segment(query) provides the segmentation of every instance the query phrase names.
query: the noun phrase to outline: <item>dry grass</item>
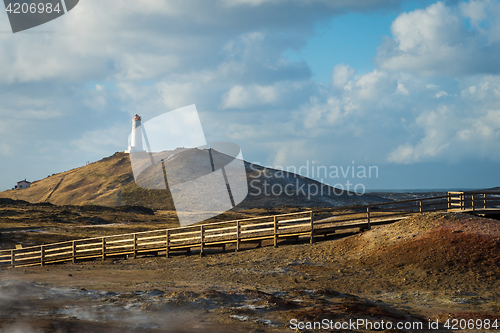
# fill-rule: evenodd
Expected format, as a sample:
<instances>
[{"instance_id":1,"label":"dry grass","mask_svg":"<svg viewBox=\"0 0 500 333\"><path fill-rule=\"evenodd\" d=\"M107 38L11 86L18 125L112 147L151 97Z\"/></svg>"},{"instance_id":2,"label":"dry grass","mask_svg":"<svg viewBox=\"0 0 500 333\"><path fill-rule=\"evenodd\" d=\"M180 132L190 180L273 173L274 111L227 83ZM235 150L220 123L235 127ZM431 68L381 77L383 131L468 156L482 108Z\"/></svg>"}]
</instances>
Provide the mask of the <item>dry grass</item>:
<instances>
[{"instance_id":1,"label":"dry grass","mask_svg":"<svg viewBox=\"0 0 500 333\"><path fill-rule=\"evenodd\" d=\"M0 249L13 248L15 244L20 244L24 247L71 240L129 233L179 227L176 211L170 210L154 210L138 206L105 207L96 205L73 206L69 205L61 206L49 204L33 204L17 201L11 204L0 203ZM291 208L283 207L275 209L260 209L229 211L202 223L217 222L301 211L301 208Z\"/></svg>"}]
</instances>

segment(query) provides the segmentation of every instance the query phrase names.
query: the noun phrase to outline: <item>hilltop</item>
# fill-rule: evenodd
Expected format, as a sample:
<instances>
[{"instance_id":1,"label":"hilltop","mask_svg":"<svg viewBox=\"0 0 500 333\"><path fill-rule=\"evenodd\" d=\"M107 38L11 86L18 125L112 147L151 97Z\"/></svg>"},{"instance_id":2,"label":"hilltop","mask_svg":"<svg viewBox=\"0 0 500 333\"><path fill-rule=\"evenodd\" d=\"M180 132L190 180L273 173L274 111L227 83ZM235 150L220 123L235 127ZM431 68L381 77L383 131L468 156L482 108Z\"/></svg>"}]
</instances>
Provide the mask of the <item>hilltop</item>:
<instances>
[{"instance_id":1,"label":"hilltop","mask_svg":"<svg viewBox=\"0 0 500 333\"><path fill-rule=\"evenodd\" d=\"M29 189L19 190L11 190L0 192L0 197L26 201L33 203L48 202L59 205L88 205L119 206L136 201L134 197L146 196L150 193L137 193L142 191L135 185L128 154L122 153L116 153L111 156L90 164L50 176L41 180L34 181ZM159 191L150 198L150 205L146 206L159 208L158 205L160 200L167 203L167 208L169 203L165 193Z\"/></svg>"},{"instance_id":2,"label":"hilltop","mask_svg":"<svg viewBox=\"0 0 500 333\"><path fill-rule=\"evenodd\" d=\"M174 204L169 191L150 189L144 189L137 186L134 180L129 153L118 152L113 155L84 166L50 176L32 183L30 188L21 190L9 190L0 192L0 198L7 198L27 201L31 203L47 202L58 205L63 205L142 206L154 209L173 210ZM236 207L242 209L287 206L312 207L338 206L384 202L388 200L374 195L357 195L351 192L343 192L308 178L292 173L264 167L244 161L249 185L249 194L244 201ZM191 163L185 163L196 159L194 150L191 154L183 154L183 160L178 160L174 166L176 172L185 173L186 164L192 170ZM284 189L287 185L287 193L280 191L271 192L272 186L278 189ZM308 187L314 190L308 193ZM316 195L314 189L319 189Z\"/></svg>"}]
</instances>

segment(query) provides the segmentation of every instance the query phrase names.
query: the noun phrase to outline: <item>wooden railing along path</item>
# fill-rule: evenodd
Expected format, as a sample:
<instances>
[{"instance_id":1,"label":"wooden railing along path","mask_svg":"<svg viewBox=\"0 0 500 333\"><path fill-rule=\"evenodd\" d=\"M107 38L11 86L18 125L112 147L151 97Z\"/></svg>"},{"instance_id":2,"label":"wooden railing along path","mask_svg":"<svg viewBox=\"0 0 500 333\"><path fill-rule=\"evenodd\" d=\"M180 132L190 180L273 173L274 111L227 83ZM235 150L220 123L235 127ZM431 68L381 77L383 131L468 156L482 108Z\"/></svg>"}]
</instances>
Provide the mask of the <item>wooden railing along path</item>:
<instances>
[{"instance_id":1,"label":"wooden railing along path","mask_svg":"<svg viewBox=\"0 0 500 333\"><path fill-rule=\"evenodd\" d=\"M125 234L75 240L7 250L0 250L0 267L14 267L40 265L88 259L103 259L114 256L137 256L152 253L164 252L167 257L180 250L188 252L197 247L203 256L207 247L220 247L224 249L229 244L234 244L236 252L241 250L243 243L257 243L262 244L262 240L271 240L274 246L278 246L280 241L290 238L308 237L312 244L316 237L333 234L336 230L358 228L362 230L370 229L372 225L388 224L401 219L410 214L446 210L482 210L500 207L500 192L450 192L445 196L434 197L366 205L338 207L285 214L206 224L201 224L175 228Z\"/></svg>"}]
</instances>

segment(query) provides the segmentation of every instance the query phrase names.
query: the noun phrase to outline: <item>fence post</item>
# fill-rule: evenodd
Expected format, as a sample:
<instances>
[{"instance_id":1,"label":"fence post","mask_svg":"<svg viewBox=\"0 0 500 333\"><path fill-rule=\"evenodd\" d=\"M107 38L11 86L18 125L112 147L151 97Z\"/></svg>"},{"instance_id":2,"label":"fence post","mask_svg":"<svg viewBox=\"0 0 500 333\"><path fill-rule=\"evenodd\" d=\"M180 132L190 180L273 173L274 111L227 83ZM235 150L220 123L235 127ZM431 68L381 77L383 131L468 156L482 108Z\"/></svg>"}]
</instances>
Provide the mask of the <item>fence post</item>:
<instances>
[{"instance_id":1,"label":"fence post","mask_svg":"<svg viewBox=\"0 0 500 333\"><path fill-rule=\"evenodd\" d=\"M423 213L423 211L422 200L419 200L419 212L422 213Z\"/></svg>"},{"instance_id":2,"label":"fence post","mask_svg":"<svg viewBox=\"0 0 500 333\"><path fill-rule=\"evenodd\" d=\"M170 238L169 231L167 228L166 233L166 258L170 258Z\"/></svg>"},{"instance_id":3,"label":"fence post","mask_svg":"<svg viewBox=\"0 0 500 333\"><path fill-rule=\"evenodd\" d=\"M11 267L15 267L15 254L14 250L11 250Z\"/></svg>"},{"instance_id":4,"label":"fence post","mask_svg":"<svg viewBox=\"0 0 500 333\"><path fill-rule=\"evenodd\" d=\"M237 219L236 224L237 229L236 234L237 239L236 246L236 251L237 253L240 249L240 230L241 226L240 225L240 221L238 220Z\"/></svg>"},{"instance_id":5,"label":"fence post","mask_svg":"<svg viewBox=\"0 0 500 333\"><path fill-rule=\"evenodd\" d=\"M370 213L370 208L368 205L367 210L367 223L368 225L367 230L370 230L371 228Z\"/></svg>"},{"instance_id":6,"label":"fence post","mask_svg":"<svg viewBox=\"0 0 500 333\"><path fill-rule=\"evenodd\" d=\"M44 245L41 245L40 256L40 261L41 259L40 265L43 266L44 266L45 253L45 249Z\"/></svg>"},{"instance_id":7,"label":"fence post","mask_svg":"<svg viewBox=\"0 0 500 333\"><path fill-rule=\"evenodd\" d=\"M72 262L75 263L76 259L76 245L75 241L72 241Z\"/></svg>"},{"instance_id":8,"label":"fence post","mask_svg":"<svg viewBox=\"0 0 500 333\"><path fill-rule=\"evenodd\" d=\"M277 218L276 216L272 217L274 218L274 247L277 247L278 234L276 233L278 233L278 229Z\"/></svg>"},{"instance_id":9,"label":"fence post","mask_svg":"<svg viewBox=\"0 0 500 333\"><path fill-rule=\"evenodd\" d=\"M487 203L486 198L486 193L484 193L483 196L483 209L486 209L487 206L486 201Z\"/></svg>"},{"instance_id":10,"label":"fence post","mask_svg":"<svg viewBox=\"0 0 500 333\"><path fill-rule=\"evenodd\" d=\"M472 206L472 210L475 211L475 209L474 196L476 195L472 194L471 200L472 200L471 204Z\"/></svg>"},{"instance_id":11,"label":"fence post","mask_svg":"<svg viewBox=\"0 0 500 333\"><path fill-rule=\"evenodd\" d=\"M102 237L102 260L105 260L105 253L106 245L106 241L105 237Z\"/></svg>"},{"instance_id":12,"label":"fence post","mask_svg":"<svg viewBox=\"0 0 500 333\"><path fill-rule=\"evenodd\" d=\"M310 244L313 244L314 242L314 232L313 215L313 211L310 211L310 225L311 229L310 234Z\"/></svg>"},{"instance_id":13,"label":"fence post","mask_svg":"<svg viewBox=\"0 0 500 333\"><path fill-rule=\"evenodd\" d=\"M461 210L465 210L465 194L462 193L460 196L460 204Z\"/></svg>"},{"instance_id":14,"label":"fence post","mask_svg":"<svg viewBox=\"0 0 500 333\"><path fill-rule=\"evenodd\" d=\"M448 191L447 204L447 208L450 209L451 209L451 197L449 192Z\"/></svg>"},{"instance_id":15,"label":"fence post","mask_svg":"<svg viewBox=\"0 0 500 333\"><path fill-rule=\"evenodd\" d=\"M200 238L200 257L203 257L204 253L204 225L200 226L200 233L201 231Z\"/></svg>"},{"instance_id":16,"label":"fence post","mask_svg":"<svg viewBox=\"0 0 500 333\"><path fill-rule=\"evenodd\" d=\"M133 258L136 259L137 257L137 235L135 232L133 235Z\"/></svg>"}]
</instances>

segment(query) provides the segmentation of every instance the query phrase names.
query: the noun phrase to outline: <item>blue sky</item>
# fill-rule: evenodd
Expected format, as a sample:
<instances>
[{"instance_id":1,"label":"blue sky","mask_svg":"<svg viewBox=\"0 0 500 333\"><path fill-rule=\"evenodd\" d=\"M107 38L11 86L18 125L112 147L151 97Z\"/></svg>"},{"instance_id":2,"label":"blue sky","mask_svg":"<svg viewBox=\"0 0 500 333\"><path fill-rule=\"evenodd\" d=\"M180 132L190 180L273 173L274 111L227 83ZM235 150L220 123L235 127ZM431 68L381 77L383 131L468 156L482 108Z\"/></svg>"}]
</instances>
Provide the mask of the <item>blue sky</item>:
<instances>
[{"instance_id":1,"label":"blue sky","mask_svg":"<svg viewBox=\"0 0 500 333\"><path fill-rule=\"evenodd\" d=\"M332 72L324 69L331 68L338 64L348 64L362 74L370 72L375 68L374 59L377 48L381 44L382 36L390 36L390 24L397 15L397 10L385 10L377 13L352 13L333 18L316 26L314 34L302 49L285 52L285 56L293 61L303 60L308 63L313 73L314 80L325 85L330 85Z\"/></svg>"},{"instance_id":2,"label":"blue sky","mask_svg":"<svg viewBox=\"0 0 500 333\"><path fill-rule=\"evenodd\" d=\"M374 60L383 37L391 35L391 24L401 12L409 12L433 3L433 1L404 1L396 8L385 8L368 12L351 12L344 15L336 16L328 20L315 24L315 34L310 38L305 46L297 50L289 50L284 53L287 58L293 61L305 60L312 70L314 80L319 83L329 85L331 81L331 71L325 70L339 64L348 64L360 73L367 73L373 71L376 67Z\"/></svg>"},{"instance_id":3,"label":"blue sky","mask_svg":"<svg viewBox=\"0 0 500 333\"><path fill-rule=\"evenodd\" d=\"M366 0L338 1L316 0L212 0L168 1L140 0L83 0L71 12L42 26L16 34L11 34L6 12L0 11L0 143L0 189L9 189L20 179L35 180L94 161L126 149L132 114L138 112L147 120L168 111L196 103L208 141L227 141L239 144L246 160L277 168L296 168L312 163L326 167L377 166L379 177L347 179L341 178L322 179L329 184L359 183L368 188L475 188L492 187L500 184L500 64L497 59L500 48L500 4L495 1L430 1Z\"/></svg>"}]
</instances>

